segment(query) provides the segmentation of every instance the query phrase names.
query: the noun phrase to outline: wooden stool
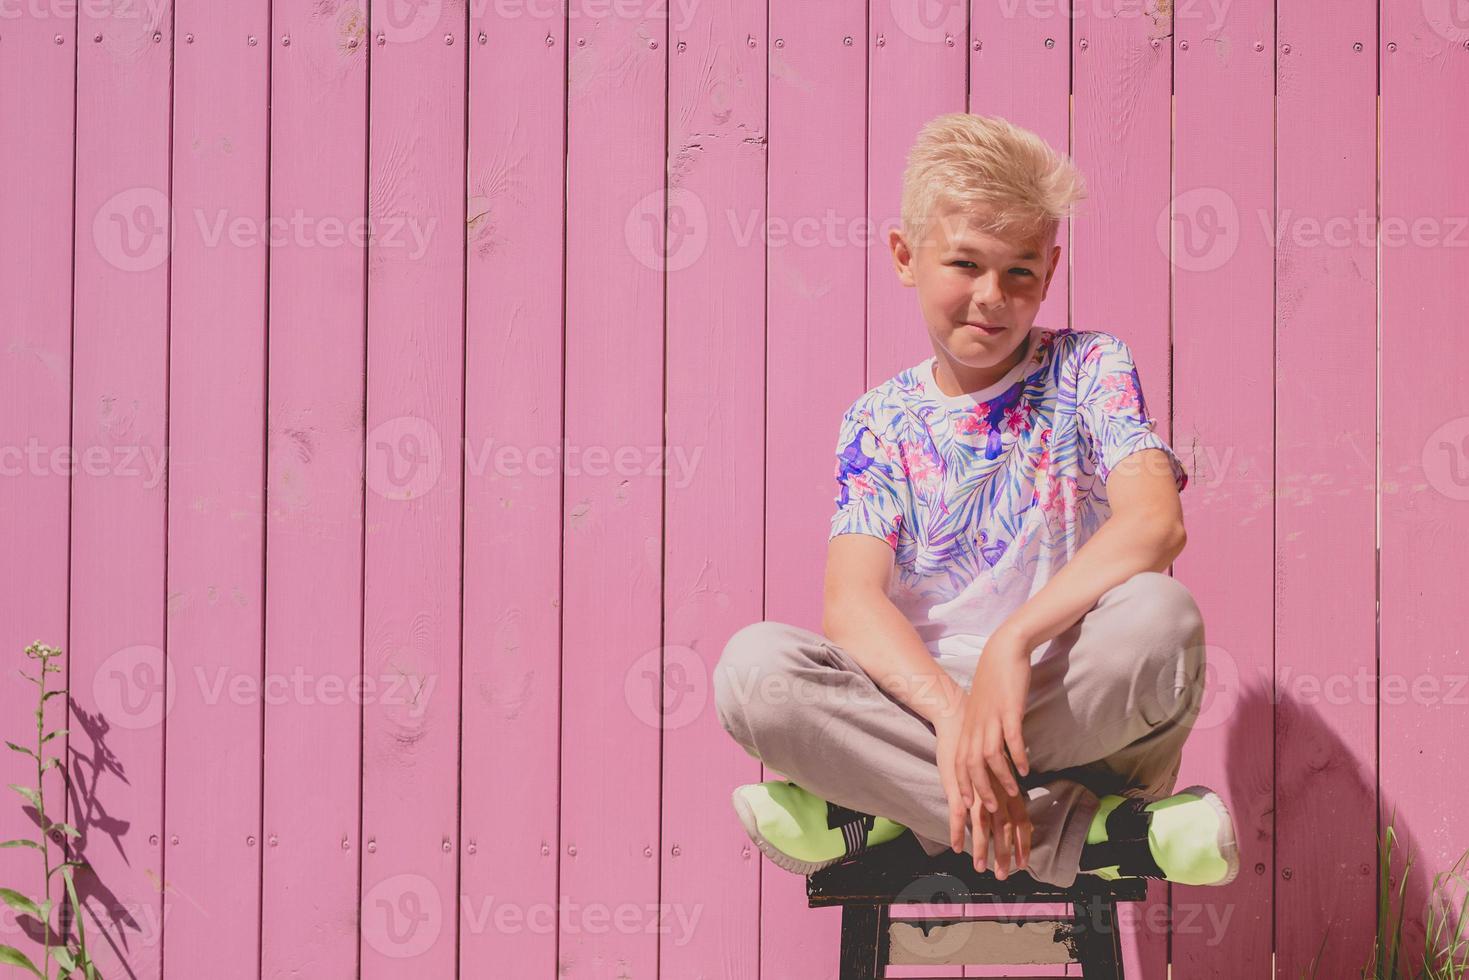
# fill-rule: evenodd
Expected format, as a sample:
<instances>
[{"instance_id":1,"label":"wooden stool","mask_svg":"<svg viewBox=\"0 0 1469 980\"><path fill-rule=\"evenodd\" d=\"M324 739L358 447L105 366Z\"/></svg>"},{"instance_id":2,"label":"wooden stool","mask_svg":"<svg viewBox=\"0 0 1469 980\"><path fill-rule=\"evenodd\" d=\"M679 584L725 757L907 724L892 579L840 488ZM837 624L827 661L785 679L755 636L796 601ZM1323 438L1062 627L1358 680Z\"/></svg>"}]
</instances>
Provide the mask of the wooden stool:
<instances>
[{"instance_id":1,"label":"wooden stool","mask_svg":"<svg viewBox=\"0 0 1469 980\"><path fill-rule=\"evenodd\" d=\"M932 858L925 854L911 831L866 852L807 876L808 907L842 906L840 980L878 980L888 965L1021 964L1079 964L1087 980L1123 980L1120 935L1116 928L1116 902L1145 900L1148 879L1132 878L1108 881L1089 874L1079 874L1073 887L1064 889L1038 881L1022 870L1001 881L990 871L975 873L970 855L946 850ZM962 915L918 918L891 918L891 905L983 903L1069 903L1071 914L983 918Z\"/></svg>"}]
</instances>

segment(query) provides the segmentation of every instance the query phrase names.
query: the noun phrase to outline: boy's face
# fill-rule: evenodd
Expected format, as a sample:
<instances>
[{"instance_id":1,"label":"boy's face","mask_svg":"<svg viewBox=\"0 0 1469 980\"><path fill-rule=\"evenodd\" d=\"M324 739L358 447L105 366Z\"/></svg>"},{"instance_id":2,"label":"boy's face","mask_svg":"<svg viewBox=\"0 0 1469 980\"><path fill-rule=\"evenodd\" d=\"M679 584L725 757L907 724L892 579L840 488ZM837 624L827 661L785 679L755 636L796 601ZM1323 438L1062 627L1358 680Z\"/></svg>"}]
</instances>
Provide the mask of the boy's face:
<instances>
[{"instance_id":1,"label":"boy's face","mask_svg":"<svg viewBox=\"0 0 1469 980\"><path fill-rule=\"evenodd\" d=\"M917 287L919 304L942 368L947 362L948 370L940 374L941 382L957 381L962 390L976 390L1003 376L1017 362L1019 351L1047 293L1062 250L1058 244L1047 249L1045 241L1023 242L998 238L986 233L985 215L945 206L933 217L922 241L913 246L895 228L889 235L898 274L904 285Z\"/></svg>"}]
</instances>

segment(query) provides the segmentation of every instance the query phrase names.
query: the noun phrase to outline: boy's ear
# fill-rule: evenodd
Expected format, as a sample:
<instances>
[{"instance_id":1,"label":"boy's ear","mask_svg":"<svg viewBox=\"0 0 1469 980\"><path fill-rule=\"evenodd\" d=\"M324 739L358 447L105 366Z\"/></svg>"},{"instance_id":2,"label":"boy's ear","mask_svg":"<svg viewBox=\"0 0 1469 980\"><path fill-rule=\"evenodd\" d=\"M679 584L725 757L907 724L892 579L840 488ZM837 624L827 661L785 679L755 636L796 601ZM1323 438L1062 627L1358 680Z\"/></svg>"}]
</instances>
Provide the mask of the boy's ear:
<instances>
[{"instance_id":1,"label":"boy's ear","mask_svg":"<svg viewBox=\"0 0 1469 980\"><path fill-rule=\"evenodd\" d=\"M915 257L912 250L904 238L900 229L895 227L889 230L889 245L893 256L894 268L902 284L910 287L916 284L913 276L912 267Z\"/></svg>"},{"instance_id":2,"label":"boy's ear","mask_svg":"<svg viewBox=\"0 0 1469 980\"><path fill-rule=\"evenodd\" d=\"M1052 247L1045 280L1043 288L1043 299L1048 292L1052 278L1058 267L1061 253L1061 246L1058 244Z\"/></svg>"}]
</instances>

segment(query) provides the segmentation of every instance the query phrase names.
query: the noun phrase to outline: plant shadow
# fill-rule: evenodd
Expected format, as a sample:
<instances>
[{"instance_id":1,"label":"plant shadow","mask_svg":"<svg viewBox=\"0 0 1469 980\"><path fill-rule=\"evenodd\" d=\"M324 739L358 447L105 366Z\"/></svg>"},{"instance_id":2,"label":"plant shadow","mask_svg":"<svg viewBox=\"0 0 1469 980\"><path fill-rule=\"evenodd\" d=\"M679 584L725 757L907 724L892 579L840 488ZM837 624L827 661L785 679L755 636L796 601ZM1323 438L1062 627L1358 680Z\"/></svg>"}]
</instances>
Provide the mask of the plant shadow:
<instances>
[{"instance_id":1,"label":"plant shadow","mask_svg":"<svg viewBox=\"0 0 1469 980\"><path fill-rule=\"evenodd\" d=\"M1434 890L1433 866L1449 867L1456 855L1443 856L1421 846L1411 819L1418 814L1403 811L1384 793L1379 801L1375 712L1355 698L1330 700L1299 683L1278 688L1273 698L1259 684L1244 687L1232 712L1225 759L1240 760L1259 756L1260 729L1274 730L1273 795L1262 791L1261 776L1269 777L1269 758L1260 765L1230 765L1229 790L1242 852L1241 879L1256 876L1258 864L1271 879L1277 975L1285 980L1360 978L1374 957L1375 938L1388 936L1401 913L1400 964L1423 964L1430 913L1454 923L1454 906ZM1382 915L1380 885L1396 895L1402 889L1401 908L1395 899L1391 922ZM1380 882L1389 825L1394 833L1389 881Z\"/></svg>"},{"instance_id":2,"label":"plant shadow","mask_svg":"<svg viewBox=\"0 0 1469 980\"><path fill-rule=\"evenodd\" d=\"M129 785L126 768L107 743L111 725L101 711L88 712L69 697L72 722L67 751L70 776L67 783L68 811L80 836L71 842L72 856L83 861L98 845L113 848L128 866L133 863L126 847L126 836L132 822L108 812L103 802L108 779ZM97 950L99 936L112 951L115 963L130 978L137 976L132 954L139 942L158 941L158 937L150 936L131 908L99 877L90 860L74 877L79 900L88 914L87 933L89 945ZM77 739L78 732L87 738Z\"/></svg>"}]
</instances>

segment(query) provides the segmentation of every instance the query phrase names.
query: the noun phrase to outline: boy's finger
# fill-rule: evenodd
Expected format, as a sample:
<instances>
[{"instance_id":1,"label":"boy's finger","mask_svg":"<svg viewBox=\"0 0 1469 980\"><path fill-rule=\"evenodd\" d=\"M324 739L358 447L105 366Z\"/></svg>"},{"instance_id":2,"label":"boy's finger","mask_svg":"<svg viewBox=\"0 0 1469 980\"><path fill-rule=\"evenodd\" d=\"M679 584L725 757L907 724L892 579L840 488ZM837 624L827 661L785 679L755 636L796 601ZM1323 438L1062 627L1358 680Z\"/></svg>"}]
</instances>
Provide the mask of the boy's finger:
<instances>
[{"instance_id":1,"label":"boy's finger","mask_svg":"<svg viewBox=\"0 0 1469 980\"><path fill-rule=\"evenodd\" d=\"M995 781L1000 784L1008 795L1015 796L1019 794L1019 787L1012 774L1009 761L1001 750L989 765L995 776Z\"/></svg>"},{"instance_id":2,"label":"boy's finger","mask_svg":"<svg viewBox=\"0 0 1469 980\"><path fill-rule=\"evenodd\" d=\"M1023 742L1020 723L1018 719L1010 718L1005 725L1005 737L1011 760L1020 774L1029 775L1029 763Z\"/></svg>"},{"instance_id":3,"label":"boy's finger","mask_svg":"<svg viewBox=\"0 0 1469 980\"><path fill-rule=\"evenodd\" d=\"M1007 817L998 823L994 834L996 874L1002 881L1006 876L1010 860L1010 829L1012 825Z\"/></svg>"},{"instance_id":4,"label":"boy's finger","mask_svg":"<svg viewBox=\"0 0 1469 980\"><path fill-rule=\"evenodd\" d=\"M1015 802L1013 811L1015 819L1018 858L1022 866L1028 866L1033 829L1024 800L1022 799Z\"/></svg>"},{"instance_id":5,"label":"boy's finger","mask_svg":"<svg viewBox=\"0 0 1469 980\"><path fill-rule=\"evenodd\" d=\"M964 834L965 814L964 810L951 801L950 806L950 819L949 824L951 849L956 853L962 853Z\"/></svg>"},{"instance_id":6,"label":"boy's finger","mask_svg":"<svg viewBox=\"0 0 1469 980\"><path fill-rule=\"evenodd\" d=\"M974 867L977 872L984 872L986 865L986 856L988 848L988 838L985 830L986 812L983 806L977 802L971 809L970 813L972 838L974 849Z\"/></svg>"},{"instance_id":7,"label":"boy's finger","mask_svg":"<svg viewBox=\"0 0 1469 980\"><path fill-rule=\"evenodd\" d=\"M1010 771L1010 764L1005 754L1006 745L1000 723L996 721L986 736L983 755L984 763L995 776L995 782L1010 795L1017 795L1019 786L1011 785L1014 781Z\"/></svg>"},{"instance_id":8,"label":"boy's finger","mask_svg":"<svg viewBox=\"0 0 1469 980\"><path fill-rule=\"evenodd\" d=\"M968 772L969 776L981 799L985 808L992 814L999 809L995 794L990 785L987 768L982 761L976 765L972 765Z\"/></svg>"},{"instance_id":9,"label":"boy's finger","mask_svg":"<svg viewBox=\"0 0 1469 980\"><path fill-rule=\"evenodd\" d=\"M957 769L956 780L963 805L966 810L973 805L974 792L967 768L961 765Z\"/></svg>"}]
</instances>

